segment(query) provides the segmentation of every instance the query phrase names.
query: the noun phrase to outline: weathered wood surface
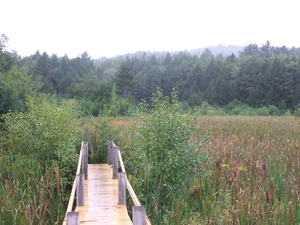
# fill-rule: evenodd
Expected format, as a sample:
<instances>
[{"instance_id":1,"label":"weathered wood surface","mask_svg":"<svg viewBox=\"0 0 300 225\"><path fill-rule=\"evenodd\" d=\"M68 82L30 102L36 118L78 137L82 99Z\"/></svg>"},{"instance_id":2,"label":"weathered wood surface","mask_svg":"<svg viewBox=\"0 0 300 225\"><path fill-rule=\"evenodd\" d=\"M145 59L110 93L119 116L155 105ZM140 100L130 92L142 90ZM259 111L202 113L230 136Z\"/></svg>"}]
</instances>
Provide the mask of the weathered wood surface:
<instances>
[{"instance_id":1,"label":"weathered wood surface","mask_svg":"<svg viewBox=\"0 0 300 225\"><path fill-rule=\"evenodd\" d=\"M64 221L63 220L63 225L66 225L66 219L67 213L72 211L72 209L75 197L76 189L76 185L77 181L75 176L75 180L74 180L70 196L70 198L67 209ZM78 164L76 172L76 175L80 173L81 166L82 160L82 151L80 151L79 160L78 159ZM83 147L83 142L82 145ZM82 147L81 148L82 150Z\"/></svg>"},{"instance_id":2,"label":"weathered wood surface","mask_svg":"<svg viewBox=\"0 0 300 225\"><path fill-rule=\"evenodd\" d=\"M80 206L76 207L75 211L79 212L80 224L92 225L101 224L116 224L125 225L129 224L132 225L132 222L129 217L127 211L126 205L118 205L118 179L112 179L112 166L107 164L88 164L88 180L85 181L85 186L84 190L85 194L85 206Z\"/></svg>"},{"instance_id":3,"label":"weathered wood surface","mask_svg":"<svg viewBox=\"0 0 300 225\"><path fill-rule=\"evenodd\" d=\"M79 213L77 212L68 212L67 215L67 219L66 224L69 225L80 225L79 220Z\"/></svg>"}]
</instances>

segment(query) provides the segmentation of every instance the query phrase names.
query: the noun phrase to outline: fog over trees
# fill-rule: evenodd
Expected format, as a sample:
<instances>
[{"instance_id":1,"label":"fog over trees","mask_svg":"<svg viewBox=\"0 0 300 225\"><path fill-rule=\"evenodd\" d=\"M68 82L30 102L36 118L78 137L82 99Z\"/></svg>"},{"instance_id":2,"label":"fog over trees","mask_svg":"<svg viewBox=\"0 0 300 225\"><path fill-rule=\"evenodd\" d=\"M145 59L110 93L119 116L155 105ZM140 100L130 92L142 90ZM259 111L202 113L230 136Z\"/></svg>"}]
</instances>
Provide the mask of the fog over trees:
<instances>
[{"instance_id":1,"label":"fog over trees","mask_svg":"<svg viewBox=\"0 0 300 225\"><path fill-rule=\"evenodd\" d=\"M76 58L70 58L66 55L62 57L55 55L49 55L38 51L30 56L22 57L15 52L7 51L6 46L9 40L6 36L2 34L0 45L0 113L5 113L10 110L17 111L23 109L26 96L35 93L45 93L54 94L60 98L73 98L78 100L86 112L95 115L102 113L113 114L125 114L141 100L150 101L152 94L159 86L165 95L170 95L174 87L177 89L179 98L187 110L200 106L204 103L219 107L228 107L233 104L245 104L252 107L274 106L278 109L293 111L300 106L300 48L292 48L272 46L268 40L262 47L252 43L246 46L225 46L221 45L202 49L187 50L179 52L140 52L109 58L92 59L86 51Z\"/></svg>"}]
</instances>

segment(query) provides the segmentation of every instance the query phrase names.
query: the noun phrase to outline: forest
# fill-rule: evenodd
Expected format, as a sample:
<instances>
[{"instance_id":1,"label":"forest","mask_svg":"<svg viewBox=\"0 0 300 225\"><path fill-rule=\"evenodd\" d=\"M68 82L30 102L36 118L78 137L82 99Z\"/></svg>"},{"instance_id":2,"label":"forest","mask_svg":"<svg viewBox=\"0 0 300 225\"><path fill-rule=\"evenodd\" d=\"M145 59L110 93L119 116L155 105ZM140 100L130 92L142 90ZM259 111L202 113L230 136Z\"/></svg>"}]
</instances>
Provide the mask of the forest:
<instances>
[{"instance_id":1,"label":"forest","mask_svg":"<svg viewBox=\"0 0 300 225\"><path fill-rule=\"evenodd\" d=\"M53 94L60 99L77 99L85 113L91 115L130 115L137 104L143 100L149 102L152 94L160 87L164 95L169 96L175 87L184 110L196 111L202 108L202 113L206 113L205 108L215 109L222 114L242 114L242 109L261 109L258 114L265 115L281 115L294 112L300 105L300 48L274 47L268 41L260 47L256 44L252 43L242 48L242 50L234 53L214 54L207 48L201 51L163 52L140 52L109 58L92 59L86 51L76 58L60 57L54 54L50 56L45 52L41 53L38 51L30 56L22 57L15 52L7 51L8 38L2 34L0 50L0 114L10 111L18 111L24 108L26 96L35 93Z\"/></svg>"}]
</instances>

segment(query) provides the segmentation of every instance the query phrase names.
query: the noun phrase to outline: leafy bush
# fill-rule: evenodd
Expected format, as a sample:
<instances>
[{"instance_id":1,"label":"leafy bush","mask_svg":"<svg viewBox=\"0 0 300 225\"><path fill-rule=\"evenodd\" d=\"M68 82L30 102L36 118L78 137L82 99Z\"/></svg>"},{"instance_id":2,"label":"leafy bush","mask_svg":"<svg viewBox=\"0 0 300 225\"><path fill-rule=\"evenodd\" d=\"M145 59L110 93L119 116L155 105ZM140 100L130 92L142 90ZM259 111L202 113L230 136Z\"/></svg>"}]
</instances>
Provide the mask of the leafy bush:
<instances>
[{"instance_id":1,"label":"leafy bush","mask_svg":"<svg viewBox=\"0 0 300 225\"><path fill-rule=\"evenodd\" d=\"M77 101L79 102L81 111L86 115L90 115L97 116L102 112L105 111L106 107L107 107L107 102L106 104L105 100L100 100L100 97L94 100L89 99L89 98L84 97Z\"/></svg>"},{"instance_id":2,"label":"leafy bush","mask_svg":"<svg viewBox=\"0 0 300 225\"><path fill-rule=\"evenodd\" d=\"M133 175L141 183L137 184L138 193L144 193L140 197L145 203L147 208L153 213L154 221L158 224L162 222L162 218L166 218L166 214L171 213L173 205L179 198L184 196L189 187L193 185L197 165L201 164L203 156L199 150L202 145L192 142L192 135L196 128L192 125L193 120L190 114L184 114L180 113L181 107L174 92L171 99L163 96L160 89L153 97L150 107L144 103L140 105L140 111L134 135L131 140L132 145L127 147L125 159L131 161L126 166L131 170L127 173Z\"/></svg>"},{"instance_id":3,"label":"leafy bush","mask_svg":"<svg viewBox=\"0 0 300 225\"><path fill-rule=\"evenodd\" d=\"M294 114L296 117L300 117L300 108L297 108L294 113Z\"/></svg>"},{"instance_id":4,"label":"leafy bush","mask_svg":"<svg viewBox=\"0 0 300 225\"><path fill-rule=\"evenodd\" d=\"M96 118L92 117L88 117L84 123L84 140L88 141L89 145L89 163L107 163L107 145L108 141L113 141L116 143L120 143L120 139L118 130L111 125L111 119L108 117L103 117L99 116Z\"/></svg>"},{"instance_id":5,"label":"leafy bush","mask_svg":"<svg viewBox=\"0 0 300 225\"><path fill-rule=\"evenodd\" d=\"M40 90L42 86L42 84L39 77L33 77L29 75L26 68L18 68L17 66L13 66L9 71L0 73L0 114L9 112L9 110L14 111L18 111L25 108L26 96L34 93Z\"/></svg>"},{"instance_id":6,"label":"leafy bush","mask_svg":"<svg viewBox=\"0 0 300 225\"><path fill-rule=\"evenodd\" d=\"M110 116L118 116L118 115L122 116L129 115L131 111L135 108L135 105L131 98L123 98L117 94L116 86L114 85L112 89L111 97L109 105L108 105L106 110L102 113L105 115Z\"/></svg>"},{"instance_id":7,"label":"leafy bush","mask_svg":"<svg viewBox=\"0 0 300 225\"><path fill-rule=\"evenodd\" d=\"M16 113L9 113L4 116L5 124L0 138L4 151L10 152L16 157L19 155L30 158L36 158L42 163L51 164L53 160L57 163L62 173L64 179L68 179L68 176L73 175L74 169L77 163L76 145L78 136L77 137L78 127L78 119L79 113L76 102L72 100L68 100L59 106L55 101L53 97L47 96L41 98L34 96L36 97L28 97L27 104L27 111Z\"/></svg>"},{"instance_id":8,"label":"leafy bush","mask_svg":"<svg viewBox=\"0 0 300 225\"><path fill-rule=\"evenodd\" d=\"M277 107L273 105L265 106L257 108L255 108L251 107L246 104L239 102L241 101L235 100L234 101L226 105L224 108L226 111L228 115L233 115L252 116L276 116L283 115L285 114L285 110L281 110Z\"/></svg>"}]
</instances>

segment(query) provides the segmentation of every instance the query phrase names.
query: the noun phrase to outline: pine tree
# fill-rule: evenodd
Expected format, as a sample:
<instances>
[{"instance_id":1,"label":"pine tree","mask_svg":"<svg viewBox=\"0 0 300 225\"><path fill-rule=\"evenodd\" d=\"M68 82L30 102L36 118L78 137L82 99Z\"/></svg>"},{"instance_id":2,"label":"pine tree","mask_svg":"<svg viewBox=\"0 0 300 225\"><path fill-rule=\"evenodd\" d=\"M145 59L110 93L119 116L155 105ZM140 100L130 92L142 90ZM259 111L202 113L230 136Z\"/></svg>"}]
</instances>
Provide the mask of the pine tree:
<instances>
[{"instance_id":1,"label":"pine tree","mask_svg":"<svg viewBox=\"0 0 300 225\"><path fill-rule=\"evenodd\" d=\"M128 98L131 96L134 85L133 78L134 78L130 68L125 62L124 64L122 64L119 71L116 75L116 79L115 82L117 89L117 94L118 94L124 98Z\"/></svg>"}]
</instances>

